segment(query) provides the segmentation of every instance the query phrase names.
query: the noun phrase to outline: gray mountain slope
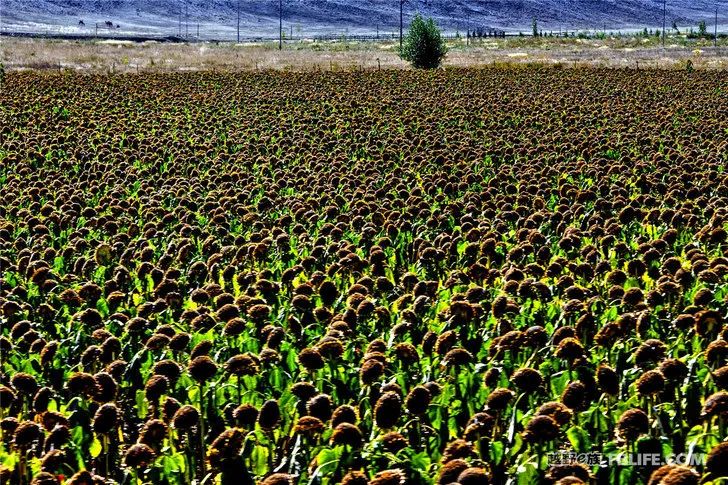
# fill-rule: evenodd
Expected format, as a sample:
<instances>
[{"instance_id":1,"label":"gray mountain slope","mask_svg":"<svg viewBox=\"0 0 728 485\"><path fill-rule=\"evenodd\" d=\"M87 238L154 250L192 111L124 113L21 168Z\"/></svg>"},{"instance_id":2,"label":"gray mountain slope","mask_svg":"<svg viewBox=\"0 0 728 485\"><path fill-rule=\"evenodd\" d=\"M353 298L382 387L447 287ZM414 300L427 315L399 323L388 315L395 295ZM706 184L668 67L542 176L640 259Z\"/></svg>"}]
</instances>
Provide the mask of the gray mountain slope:
<instances>
[{"instance_id":1,"label":"gray mountain slope","mask_svg":"<svg viewBox=\"0 0 728 485\"><path fill-rule=\"evenodd\" d=\"M0 25L6 30L57 29L67 31L87 30L97 22L112 21L125 31L143 31L175 34L180 28L194 30L199 22L205 32L231 33L235 31L238 0L0 0ZM662 25L663 0L408 0L405 4L406 18L418 11L433 17L447 30L466 30L466 25L487 26L530 32L532 19L537 19L539 27L546 31L550 30L656 28ZM399 0L283 0L285 30L295 27L294 35L324 32L373 32L377 27L386 32L396 31L399 24ZM667 23L669 28L674 20L682 28L696 27L702 19L711 26L717 7L720 24L726 23L728 0L667 0ZM240 0L241 30L247 36L276 34L278 25L278 0ZM78 27L78 20L84 20L85 27Z\"/></svg>"}]
</instances>

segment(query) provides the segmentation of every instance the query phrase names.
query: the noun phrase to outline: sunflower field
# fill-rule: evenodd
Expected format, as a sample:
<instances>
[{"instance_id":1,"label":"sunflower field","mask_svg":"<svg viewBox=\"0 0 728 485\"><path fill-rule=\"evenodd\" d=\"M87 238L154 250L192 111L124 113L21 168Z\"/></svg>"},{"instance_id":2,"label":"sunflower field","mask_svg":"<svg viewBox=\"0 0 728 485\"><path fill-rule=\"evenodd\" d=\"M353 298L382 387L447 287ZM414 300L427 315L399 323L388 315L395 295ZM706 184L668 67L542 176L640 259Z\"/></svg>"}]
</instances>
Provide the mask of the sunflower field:
<instances>
[{"instance_id":1,"label":"sunflower field","mask_svg":"<svg viewBox=\"0 0 728 485\"><path fill-rule=\"evenodd\" d=\"M0 91L0 480L15 485L145 484L328 485L625 484L684 485L728 483L728 78L724 72L530 67L434 71L189 73L102 75L8 72ZM643 464L608 461L620 455L659 457Z\"/></svg>"}]
</instances>

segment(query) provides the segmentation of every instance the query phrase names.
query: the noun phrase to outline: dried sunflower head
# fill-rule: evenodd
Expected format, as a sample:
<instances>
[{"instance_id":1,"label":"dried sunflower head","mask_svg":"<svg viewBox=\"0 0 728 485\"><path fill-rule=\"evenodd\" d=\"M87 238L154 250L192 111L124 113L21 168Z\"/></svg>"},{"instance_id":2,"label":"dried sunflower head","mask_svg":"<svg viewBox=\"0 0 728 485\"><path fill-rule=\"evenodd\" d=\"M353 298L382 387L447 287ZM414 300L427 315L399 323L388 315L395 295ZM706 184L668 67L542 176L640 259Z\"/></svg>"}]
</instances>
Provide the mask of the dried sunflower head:
<instances>
[{"instance_id":1,"label":"dried sunflower head","mask_svg":"<svg viewBox=\"0 0 728 485\"><path fill-rule=\"evenodd\" d=\"M617 423L617 433L620 438L628 442L632 442L641 435L647 433L649 426L648 415L639 409L631 409L624 412Z\"/></svg>"},{"instance_id":2,"label":"dried sunflower head","mask_svg":"<svg viewBox=\"0 0 728 485\"><path fill-rule=\"evenodd\" d=\"M346 422L341 422L335 426L331 438L331 443L335 445L345 445L354 448L358 448L361 446L363 438L361 430L354 424Z\"/></svg>"},{"instance_id":3,"label":"dried sunflower head","mask_svg":"<svg viewBox=\"0 0 728 485\"><path fill-rule=\"evenodd\" d=\"M258 423L262 429L268 431L277 428L281 420L281 413L277 401L273 400L268 400L261 406L258 416Z\"/></svg>"},{"instance_id":4,"label":"dried sunflower head","mask_svg":"<svg viewBox=\"0 0 728 485\"><path fill-rule=\"evenodd\" d=\"M383 429L386 429L394 427L399 419L402 409L402 399L398 393L391 391L387 391L382 394L377 401L375 406L374 413L375 422L377 426Z\"/></svg>"}]
</instances>

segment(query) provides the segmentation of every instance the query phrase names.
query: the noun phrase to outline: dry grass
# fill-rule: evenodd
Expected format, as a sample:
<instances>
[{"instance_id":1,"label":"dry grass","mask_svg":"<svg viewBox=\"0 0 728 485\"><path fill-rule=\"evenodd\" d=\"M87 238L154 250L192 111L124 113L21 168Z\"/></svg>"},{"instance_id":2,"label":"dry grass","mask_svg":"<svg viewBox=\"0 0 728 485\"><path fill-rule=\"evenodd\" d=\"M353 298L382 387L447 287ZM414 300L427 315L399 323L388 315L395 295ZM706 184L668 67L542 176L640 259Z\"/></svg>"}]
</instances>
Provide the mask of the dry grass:
<instances>
[{"instance_id":1,"label":"dry grass","mask_svg":"<svg viewBox=\"0 0 728 485\"><path fill-rule=\"evenodd\" d=\"M396 54L396 43L299 43L286 45L282 51L277 50L277 44L216 44L212 43L174 44L149 42L139 43L112 41L67 41L9 38L3 38L0 44L0 56L7 69L61 70L66 69L100 72L279 69L284 70L320 70L402 68L408 67ZM545 64L680 68L690 60L695 68L724 69L728 66L728 46L724 45L715 48L698 44L672 43L665 50L651 42L615 40L547 39L484 39L466 47L463 41L451 42L445 65L451 66L478 66L497 64L541 63Z\"/></svg>"},{"instance_id":2,"label":"dry grass","mask_svg":"<svg viewBox=\"0 0 728 485\"><path fill-rule=\"evenodd\" d=\"M228 70L279 69L297 70L371 68L380 66L384 68L401 68L406 66L393 51L374 48L328 48L320 50L298 45L294 48L288 46L280 52L276 46L268 44L215 44L211 43L179 44L147 42L142 43L38 40L34 39L3 39L1 56L7 69L68 69L94 71L130 72L139 71Z\"/></svg>"}]
</instances>

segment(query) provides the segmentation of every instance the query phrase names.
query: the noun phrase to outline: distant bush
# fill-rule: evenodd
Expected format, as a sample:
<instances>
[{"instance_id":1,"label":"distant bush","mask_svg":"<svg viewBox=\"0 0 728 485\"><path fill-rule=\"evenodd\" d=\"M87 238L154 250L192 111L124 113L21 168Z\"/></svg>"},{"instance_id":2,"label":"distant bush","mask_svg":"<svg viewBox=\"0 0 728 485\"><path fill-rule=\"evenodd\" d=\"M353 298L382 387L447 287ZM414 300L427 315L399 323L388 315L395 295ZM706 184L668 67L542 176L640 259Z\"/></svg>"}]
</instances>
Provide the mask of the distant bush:
<instances>
[{"instance_id":1,"label":"distant bush","mask_svg":"<svg viewBox=\"0 0 728 485\"><path fill-rule=\"evenodd\" d=\"M412 21L406 36L403 40L402 52L400 54L403 59L411 63L414 68L433 69L439 66L447 51L445 44L440 31L432 18L424 19L418 13Z\"/></svg>"}]
</instances>

